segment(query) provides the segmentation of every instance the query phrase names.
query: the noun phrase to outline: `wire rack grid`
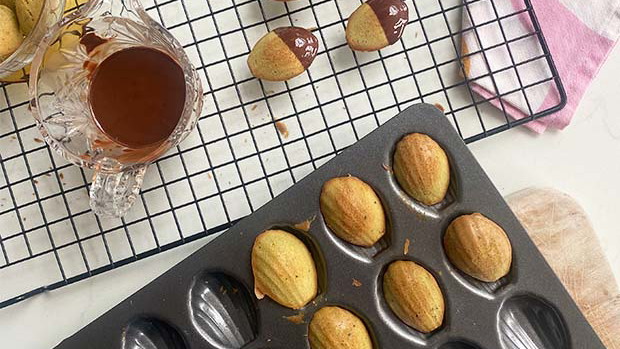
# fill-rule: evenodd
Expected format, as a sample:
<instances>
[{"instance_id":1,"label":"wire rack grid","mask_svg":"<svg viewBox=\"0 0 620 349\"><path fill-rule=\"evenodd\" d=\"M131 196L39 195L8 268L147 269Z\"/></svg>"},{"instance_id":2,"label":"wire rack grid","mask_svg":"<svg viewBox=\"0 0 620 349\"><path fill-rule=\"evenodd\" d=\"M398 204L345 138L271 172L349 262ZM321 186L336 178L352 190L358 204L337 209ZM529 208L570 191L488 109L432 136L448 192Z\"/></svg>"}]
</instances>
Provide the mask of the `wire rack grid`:
<instances>
[{"instance_id":1,"label":"wire rack grid","mask_svg":"<svg viewBox=\"0 0 620 349\"><path fill-rule=\"evenodd\" d=\"M515 0L522 6L506 13L492 0L432 0L408 2L411 20L401 41L377 53L353 53L344 39L347 18L361 2L341 0L304 0L284 2L265 0L145 0L147 11L178 38L197 68L205 88L205 106L196 131L178 147L158 161L148 170L140 199L124 219L101 220L89 211L88 186L92 173L66 163L41 141L28 110L27 86L23 84L0 85L0 309L47 290L52 290L225 230L405 108L416 102L434 103L443 110L466 142L475 141L561 109L566 97L529 0ZM252 46L267 31L286 24L313 28L322 46L310 70L301 76L286 83L267 83L252 78L244 61ZM501 28L500 40L471 52L461 53L461 37L469 32L482 44L479 31L487 25ZM552 85L561 97L557 104L541 111L532 110L529 91L541 85ZM515 121L508 118L506 100L515 95L527 102L526 118ZM502 47L510 53L510 65L492 70L487 53ZM478 77L468 77L465 59L479 55L490 70ZM510 48L524 41L535 42L541 53L517 59ZM521 78L520 70L528 64L543 65L547 74L529 82ZM479 79L490 80L496 91L490 99L477 96L471 87ZM480 5L490 6L494 18L477 23L471 9ZM517 76L513 87L498 89L496 75L509 71ZM532 31L517 34L509 32L506 22L527 20Z\"/></svg>"}]
</instances>

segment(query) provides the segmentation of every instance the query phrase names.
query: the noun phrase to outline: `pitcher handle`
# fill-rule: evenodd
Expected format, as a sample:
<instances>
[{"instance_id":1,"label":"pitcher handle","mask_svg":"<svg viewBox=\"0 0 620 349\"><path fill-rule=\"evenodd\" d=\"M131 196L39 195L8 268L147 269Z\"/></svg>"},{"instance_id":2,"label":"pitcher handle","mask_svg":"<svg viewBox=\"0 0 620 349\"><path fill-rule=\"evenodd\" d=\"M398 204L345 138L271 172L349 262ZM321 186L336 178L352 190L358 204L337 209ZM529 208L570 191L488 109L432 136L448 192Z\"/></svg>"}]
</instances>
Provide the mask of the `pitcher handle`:
<instances>
[{"instance_id":1,"label":"pitcher handle","mask_svg":"<svg viewBox=\"0 0 620 349\"><path fill-rule=\"evenodd\" d=\"M95 172L90 190L90 206L94 213L101 217L120 217L124 216L133 204L138 196L142 185L145 172L147 168L147 164L143 166L117 173L111 174L99 172Z\"/></svg>"}]
</instances>

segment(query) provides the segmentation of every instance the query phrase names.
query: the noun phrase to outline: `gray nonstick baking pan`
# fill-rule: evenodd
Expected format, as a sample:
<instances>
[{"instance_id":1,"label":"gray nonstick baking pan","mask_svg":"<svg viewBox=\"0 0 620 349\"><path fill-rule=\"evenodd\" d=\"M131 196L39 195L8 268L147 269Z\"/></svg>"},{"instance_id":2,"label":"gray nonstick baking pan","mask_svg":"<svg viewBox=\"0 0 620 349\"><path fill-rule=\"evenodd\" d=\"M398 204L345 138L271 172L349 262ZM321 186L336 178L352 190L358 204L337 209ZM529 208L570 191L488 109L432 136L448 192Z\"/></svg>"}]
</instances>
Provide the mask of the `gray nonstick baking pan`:
<instances>
[{"instance_id":1,"label":"gray nonstick baking pan","mask_svg":"<svg viewBox=\"0 0 620 349\"><path fill-rule=\"evenodd\" d=\"M338 305L355 313L366 323L376 348L504 349L595 349L604 347L573 301L493 185L443 114L432 105L420 104L407 109L279 196L71 337L63 341L57 348L183 349L188 348L308 348L308 324L314 312L326 305ZM319 295L301 311L287 309L268 298L257 300L252 291L251 250L256 236L265 230L276 227L291 231L307 244L315 260L319 277ZM388 232L375 248L355 247L337 238L326 226L319 210L319 196L323 183L330 178L349 174L356 176L370 184L380 196L390 223ZM450 221L460 214L480 212L505 228L513 247L513 266L507 276L492 284L476 281L454 268L445 256L442 245L443 234ZM390 310L382 293L382 275L387 265L394 260L413 260L426 267L436 278L445 296L446 310L443 326L429 334L422 334L404 324ZM401 190L390 170L392 155L396 143L405 135L412 132L427 133L444 148L451 162L452 180L448 195L442 203L429 207L417 203ZM307 233L295 228L296 224L314 218ZM408 240L410 248L406 255L404 245Z\"/></svg>"}]
</instances>

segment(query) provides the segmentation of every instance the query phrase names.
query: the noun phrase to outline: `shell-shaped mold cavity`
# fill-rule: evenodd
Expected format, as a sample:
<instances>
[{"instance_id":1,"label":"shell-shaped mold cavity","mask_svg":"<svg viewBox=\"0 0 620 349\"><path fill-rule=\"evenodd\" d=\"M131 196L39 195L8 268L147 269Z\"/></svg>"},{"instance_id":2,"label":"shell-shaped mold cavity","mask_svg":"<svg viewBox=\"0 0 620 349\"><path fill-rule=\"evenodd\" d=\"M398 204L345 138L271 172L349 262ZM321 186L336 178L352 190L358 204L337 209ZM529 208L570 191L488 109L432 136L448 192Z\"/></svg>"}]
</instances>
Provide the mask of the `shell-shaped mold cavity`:
<instances>
[{"instance_id":1,"label":"shell-shaped mold cavity","mask_svg":"<svg viewBox=\"0 0 620 349\"><path fill-rule=\"evenodd\" d=\"M224 349L238 349L251 342L257 337L258 329L257 311L253 300L245 286L228 275L221 273L210 273L206 272L196 276L190 291L189 308L192 323L201 335L212 345Z\"/></svg>"},{"instance_id":2,"label":"shell-shaped mold cavity","mask_svg":"<svg viewBox=\"0 0 620 349\"><path fill-rule=\"evenodd\" d=\"M508 299L503 305L500 311L498 324L501 342L504 349L554 349L558 348L567 349L571 348L565 325L557 310L547 303L537 298L523 295Z\"/></svg>"},{"instance_id":3,"label":"shell-shaped mold cavity","mask_svg":"<svg viewBox=\"0 0 620 349\"><path fill-rule=\"evenodd\" d=\"M368 262L379 256L382 252L387 250L392 245L392 239L391 226L388 220L386 234L371 247L364 247L351 244L339 238L329 231L331 240L342 249L346 253L353 258L363 261ZM326 226L327 230L330 229Z\"/></svg>"},{"instance_id":4,"label":"shell-shaped mold cavity","mask_svg":"<svg viewBox=\"0 0 620 349\"><path fill-rule=\"evenodd\" d=\"M449 342L442 345L439 349L480 349L479 347L473 344L463 341L456 341L452 342Z\"/></svg>"},{"instance_id":5,"label":"shell-shaped mold cavity","mask_svg":"<svg viewBox=\"0 0 620 349\"><path fill-rule=\"evenodd\" d=\"M481 295L486 297L490 297L494 294L497 293L510 283L512 279L512 271L506 276L500 279L495 282L484 282L476 279L466 274L459 270L455 267L453 267L454 271L453 272L456 278L467 287L473 291Z\"/></svg>"},{"instance_id":6,"label":"shell-shaped mold cavity","mask_svg":"<svg viewBox=\"0 0 620 349\"><path fill-rule=\"evenodd\" d=\"M185 343L178 331L168 324L160 320L147 318L138 318L130 323L125 329L122 339L122 349L187 349Z\"/></svg>"}]
</instances>

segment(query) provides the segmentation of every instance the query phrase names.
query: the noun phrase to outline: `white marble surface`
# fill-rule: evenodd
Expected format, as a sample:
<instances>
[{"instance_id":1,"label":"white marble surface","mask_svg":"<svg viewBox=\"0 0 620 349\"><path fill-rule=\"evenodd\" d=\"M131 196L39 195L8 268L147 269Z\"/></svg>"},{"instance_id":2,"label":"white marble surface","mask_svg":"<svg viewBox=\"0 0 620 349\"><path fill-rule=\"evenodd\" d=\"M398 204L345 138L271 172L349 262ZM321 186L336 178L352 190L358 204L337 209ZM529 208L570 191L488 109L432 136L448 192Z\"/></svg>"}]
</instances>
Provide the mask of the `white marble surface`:
<instances>
[{"instance_id":1,"label":"white marble surface","mask_svg":"<svg viewBox=\"0 0 620 349\"><path fill-rule=\"evenodd\" d=\"M620 87L620 46L616 48L585 97L571 126L562 132L549 132L541 136L534 135L524 129L516 129L471 145L472 150L501 192L507 194L529 186L552 186L573 196L580 202L589 214L617 278L620 279L620 237L616 224L620 211L620 187L617 182L620 177L620 118L617 106ZM56 291L38 296L0 311L0 348L30 349L51 347L78 330L207 242L203 240Z\"/></svg>"}]
</instances>

